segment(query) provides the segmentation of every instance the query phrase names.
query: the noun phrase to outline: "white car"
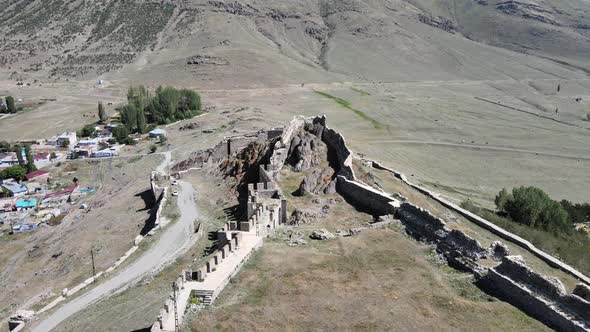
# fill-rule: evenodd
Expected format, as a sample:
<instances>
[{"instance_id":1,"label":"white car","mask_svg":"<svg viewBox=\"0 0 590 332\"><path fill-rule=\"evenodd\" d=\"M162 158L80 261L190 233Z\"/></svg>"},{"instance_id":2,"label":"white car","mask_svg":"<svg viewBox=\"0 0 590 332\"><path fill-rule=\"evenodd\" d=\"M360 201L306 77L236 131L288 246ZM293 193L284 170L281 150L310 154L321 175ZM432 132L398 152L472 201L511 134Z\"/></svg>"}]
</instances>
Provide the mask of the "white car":
<instances>
[{"instance_id":1,"label":"white car","mask_svg":"<svg viewBox=\"0 0 590 332\"><path fill-rule=\"evenodd\" d=\"M179 192L178 194L178 191L174 191L172 194L172 196L178 196Z\"/></svg>"},{"instance_id":2,"label":"white car","mask_svg":"<svg viewBox=\"0 0 590 332\"><path fill-rule=\"evenodd\" d=\"M178 185L178 181L177 180L173 180L171 184L174 185Z\"/></svg>"}]
</instances>

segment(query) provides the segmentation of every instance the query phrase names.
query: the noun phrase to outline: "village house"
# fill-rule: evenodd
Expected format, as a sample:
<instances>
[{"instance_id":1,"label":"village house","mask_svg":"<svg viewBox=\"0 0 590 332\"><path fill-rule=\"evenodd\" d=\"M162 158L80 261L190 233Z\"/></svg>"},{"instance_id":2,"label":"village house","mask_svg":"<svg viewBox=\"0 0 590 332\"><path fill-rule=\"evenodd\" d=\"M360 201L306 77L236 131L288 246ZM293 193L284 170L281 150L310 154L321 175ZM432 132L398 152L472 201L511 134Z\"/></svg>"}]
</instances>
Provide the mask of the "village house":
<instances>
[{"instance_id":1,"label":"village house","mask_svg":"<svg viewBox=\"0 0 590 332\"><path fill-rule=\"evenodd\" d=\"M33 231L37 229L38 227L38 225L33 223L21 223L14 226L13 226L12 230L16 233L28 231Z\"/></svg>"},{"instance_id":2,"label":"village house","mask_svg":"<svg viewBox=\"0 0 590 332\"><path fill-rule=\"evenodd\" d=\"M2 198L4 199L0 199L0 211L1 213L10 212L14 210L15 206L15 202L14 198Z\"/></svg>"},{"instance_id":3,"label":"village house","mask_svg":"<svg viewBox=\"0 0 590 332\"><path fill-rule=\"evenodd\" d=\"M150 139L161 139L162 137L166 137L166 131L162 129L158 128L156 128L148 133Z\"/></svg>"},{"instance_id":4,"label":"village house","mask_svg":"<svg viewBox=\"0 0 590 332\"><path fill-rule=\"evenodd\" d=\"M73 146L77 144L77 136L75 132L65 132L57 137L56 144L57 146L66 147Z\"/></svg>"},{"instance_id":5,"label":"village house","mask_svg":"<svg viewBox=\"0 0 590 332\"><path fill-rule=\"evenodd\" d=\"M88 158L92 156L96 151L98 146L94 145L89 145L91 146L87 146L79 147L75 148L73 152L78 158Z\"/></svg>"},{"instance_id":6,"label":"village house","mask_svg":"<svg viewBox=\"0 0 590 332\"><path fill-rule=\"evenodd\" d=\"M27 198L25 199L17 199L16 202L16 207L17 211L21 211L28 210L34 208L37 204L37 200L34 198Z\"/></svg>"},{"instance_id":7,"label":"village house","mask_svg":"<svg viewBox=\"0 0 590 332\"><path fill-rule=\"evenodd\" d=\"M33 155L34 161L35 163L42 162L49 162L50 160L50 153L46 152L38 152Z\"/></svg>"},{"instance_id":8,"label":"village house","mask_svg":"<svg viewBox=\"0 0 590 332\"><path fill-rule=\"evenodd\" d=\"M2 187L9 191L12 195L14 197L18 197L26 195L28 193L28 189L26 185L12 181L7 181L5 180L2 185Z\"/></svg>"},{"instance_id":9,"label":"village house","mask_svg":"<svg viewBox=\"0 0 590 332\"><path fill-rule=\"evenodd\" d=\"M66 187L62 190L50 193L44 196L42 203L43 205L51 203L59 204L64 203L68 201L71 193L77 188L77 185L73 185Z\"/></svg>"},{"instance_id":10,"label":"village house","mask_svg":"<svg viewBox=\"0 0 590 332\"><path fill-rule=\"evenodd\" d=\"M37 182L42 183L46 183L50 177L50 173L48 171L42 170L36 170L25 175L25 180L30 181L34 179Z\"/></svg>"},{"instance_id":11,"label":"village house","mask_svg":"<svg viewBox=\"0 0 590 332\"><path fill-rule=\"evenodd\" d=\"M111 132L112 132L113 129L118 127L118 124L108 124L104 127Z\"/></svg>"},{"instance_id":12,"label":"village house","mask_svg":"<svg viewBox=\"0 0 590 332\"><path fill-rule=\"evenodd\" d=\"M5 167L13 166L18 164L18 160L17 156L15 152L6 152L8 153L4 153L0 154L0 166Z\"/></svg>"},{"instance_id":13,"label":"village house","mask_svg":"<svg viewBox=\"0 0 590 332\"><path fill-rule=\"evenodd\" d=\"M121 148L121 146L117 145L112 146L112 147L98 151L92 155L96 158L101 158L118 156Z\"/></svg>"}]
</instances>

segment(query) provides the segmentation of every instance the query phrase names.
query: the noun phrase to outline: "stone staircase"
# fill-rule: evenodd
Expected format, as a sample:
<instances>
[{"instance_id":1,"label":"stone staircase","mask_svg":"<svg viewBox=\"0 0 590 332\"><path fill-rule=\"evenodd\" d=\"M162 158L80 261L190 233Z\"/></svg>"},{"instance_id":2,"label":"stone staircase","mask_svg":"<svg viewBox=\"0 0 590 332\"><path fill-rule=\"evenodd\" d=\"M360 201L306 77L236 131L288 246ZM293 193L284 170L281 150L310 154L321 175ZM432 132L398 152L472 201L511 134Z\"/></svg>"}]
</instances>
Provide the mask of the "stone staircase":
<instances>
[{"instance_id":1,"label":"stone staircase","mask_svg":"<svg viewBox=\"0 0 590 332\"><path fill-rule=\"evenodd\" d=\"M203 305L205 305L210 306L215 298L215 296L214 291L210 290L193 290L193 297L196 297L200 299Z\"/></svg>"}]
</instances>

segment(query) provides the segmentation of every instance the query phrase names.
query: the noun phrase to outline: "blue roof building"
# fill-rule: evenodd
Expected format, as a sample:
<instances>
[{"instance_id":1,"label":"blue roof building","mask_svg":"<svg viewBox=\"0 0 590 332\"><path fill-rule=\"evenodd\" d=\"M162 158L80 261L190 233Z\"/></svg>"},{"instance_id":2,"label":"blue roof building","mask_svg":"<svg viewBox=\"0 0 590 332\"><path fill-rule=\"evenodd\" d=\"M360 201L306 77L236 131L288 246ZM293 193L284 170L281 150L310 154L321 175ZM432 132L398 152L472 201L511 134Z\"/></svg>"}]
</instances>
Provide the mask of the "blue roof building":
<instances>
[{"instance_id":1,"label":"blue roof building","mask_svg":"<svg viewBox=\"0 0 590 332\"><path fill-rule=\"evenodd\" d=\"M37 200L34 198L30 198L26 199L18 199L16 202L16 206L17 210L25 210L33 208L36 206Z\"/></svg>"},{"instance_id":2,"label":"blue roof building","mask_svg":"<svg viewBox=\"0 0 590 332\"><path fill-rule=\"evenodd\" d=\"M27 189L26 185L14 182L12 183L6 183L2 184L2 188L3 187L12 193L14 197L25 195L28 191L28 187Z\"/></svg>"}]
</instances>

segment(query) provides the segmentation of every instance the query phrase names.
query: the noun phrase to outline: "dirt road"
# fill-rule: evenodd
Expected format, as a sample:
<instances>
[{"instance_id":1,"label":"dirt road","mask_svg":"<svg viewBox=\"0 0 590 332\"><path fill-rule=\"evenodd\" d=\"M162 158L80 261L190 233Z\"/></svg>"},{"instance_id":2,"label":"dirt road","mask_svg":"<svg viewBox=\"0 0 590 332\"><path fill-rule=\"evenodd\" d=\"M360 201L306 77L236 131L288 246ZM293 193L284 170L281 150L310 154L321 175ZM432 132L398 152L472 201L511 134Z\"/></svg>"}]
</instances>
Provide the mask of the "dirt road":
<instances>
[{"instance_id":1,"label":"dirt road","mask_svg":"<svg viewBox=\"0 0 590 332\"><path fill-rule=\"evenodd\" d=\"M165 228L158 242L150 248L139 258L107 280L85 293L66 303L35 326L33 326L32 331L44 332L52 330L60 323L84 308L127 287L149 273L160 269L189 248L193 242L194 234L194 227L193 222L197 215L197 210L194 197L195 193L191 184L184 182L180 182L180 193L178 197L178 205L181 215L178 221Z\"/></svg>"}]
</instances>

